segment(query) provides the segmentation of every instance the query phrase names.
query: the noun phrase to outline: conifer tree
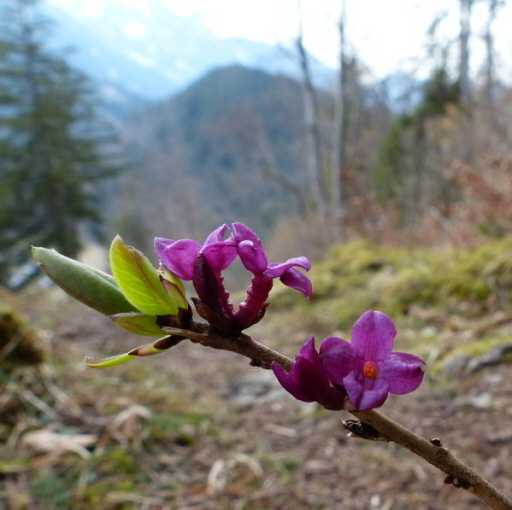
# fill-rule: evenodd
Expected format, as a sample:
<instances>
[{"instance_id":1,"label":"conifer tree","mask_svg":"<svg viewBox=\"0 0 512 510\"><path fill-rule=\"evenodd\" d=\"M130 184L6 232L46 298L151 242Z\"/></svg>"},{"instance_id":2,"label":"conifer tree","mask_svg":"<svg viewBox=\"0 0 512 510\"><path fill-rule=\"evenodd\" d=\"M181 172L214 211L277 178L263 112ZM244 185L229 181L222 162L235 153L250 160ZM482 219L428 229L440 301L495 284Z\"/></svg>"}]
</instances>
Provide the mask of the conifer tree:
<instances>
[{"instance_id":1,"label":"conifer tree","mask_svg":"<svg viewBox=\"0 0 512 510\"><path fill-rule=\"evenodd\" d=\"M50 246L69 256L75 256L80 248L80 227L84 220L100 221L98 198L98 181L115 173L119 166L112 163L114 155L106 149L108 133L97 117L88 80L69 66L63 58L51 53L44 48L45 24L38 19L34 2L27 0L5 0L0 15L0 180L0 283L6 279L9 269L28 260L30 244Z\"/></svg>"}]
</instances>

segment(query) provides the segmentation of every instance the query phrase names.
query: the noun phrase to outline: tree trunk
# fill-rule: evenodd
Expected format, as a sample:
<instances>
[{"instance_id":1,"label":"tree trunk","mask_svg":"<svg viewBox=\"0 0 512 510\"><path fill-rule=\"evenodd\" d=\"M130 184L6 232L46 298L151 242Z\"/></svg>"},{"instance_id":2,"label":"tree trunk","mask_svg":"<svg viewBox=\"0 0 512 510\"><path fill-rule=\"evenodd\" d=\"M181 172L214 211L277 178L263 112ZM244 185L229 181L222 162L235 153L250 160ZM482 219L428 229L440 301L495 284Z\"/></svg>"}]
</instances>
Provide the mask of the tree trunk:
<instances>
[{"instance_id":1,"label":"tree trunk","mask_svg":"<svg viewBox=\"0 0 512 510\"><path fill-rule=\"evenodd\" d=\"M469 59L470 55L469 48L469 41L471 30L470 19L473 0L460 0L460 32L459 36L460 46L459 75L460 98L462 107L467 107L469 103L471 92L469 78Z\"/></svg>"},{"instance_id":2,"label":"tree trunk","mask_svg":"<svg viewBox=\"0 0 512 510\"><path fill-rule=\"evenodd\" d=\"M493 94L494 94L495 67L494 54L494 39L492 31L492 26L495 19L499 2L498 0L489 0L489 13L484 38L486 49L485 80L485 93L488 106L491 110L493 108L494 100Z\"/></svg>"},{"instance_id":3,"label":"tree trunk","mask_svg":"<svg viewBox=\"0 0 512 510\"><path fill-rule=\"evenodd\" d=\"M342 173L344 162L344 146L345 106L345 25L345 2L343 0L342 11L338 27L339 27L340 46L339 55L339 70L337 87L337 91L335 99L334 112L332 168L332 186L331 209L331 216L339 241L342 241L343 235L343 178Z\"/></svg>"},{"instance_id":4,"label":"tree trunk","mask_svg":"<svg viewBox=\"0 0 512 510\"><path fill-rule=\"evenodd\" d=\"M316 95L312 80L308 57L303 45L301 28L296 42L296 46L298 51L302 76L302 84L304 108L306 137L307 139L309 159L308 166L308 173L311 191L316 209L323 223L327 221L327 202L323 191L322 180L322 175L324 167L324 162L321 137L318 122L318 108Z\"/></svg>"}]
</instances>

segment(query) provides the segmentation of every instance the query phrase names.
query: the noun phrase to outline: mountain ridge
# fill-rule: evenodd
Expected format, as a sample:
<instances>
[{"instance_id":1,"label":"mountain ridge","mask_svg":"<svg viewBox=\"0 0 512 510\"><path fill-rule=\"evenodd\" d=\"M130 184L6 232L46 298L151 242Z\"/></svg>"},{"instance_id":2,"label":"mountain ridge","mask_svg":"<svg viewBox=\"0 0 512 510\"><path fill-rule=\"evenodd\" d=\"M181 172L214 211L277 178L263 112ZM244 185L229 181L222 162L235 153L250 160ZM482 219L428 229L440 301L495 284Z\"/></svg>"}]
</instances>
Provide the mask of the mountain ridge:
<instances>
[{"instance_id":1,"label":"mountain ridge","mask_svg":"<svg viewBox=\"0 0 512 510\"><path fill-rule=\"evenodd\" d=\"M137 10L132 6L105 4L101 17L96 18L80 17L77 12L65 9L54 4L46 5L42 12L55 21L52 45L55 49L72 47L71 62L100 83L118 87L147 100L160 100L184 89L207 72L217 67L238 64L261 69L273 73L299 77L300 69L292 55L281 48L260 42L238 38L221 39L208 30L197 15L179 16L155 1L149 11ZM310 56L313 73L319 84L325 86L334 79L334 72L315 58Z\"/></svg>"}]
</instances>

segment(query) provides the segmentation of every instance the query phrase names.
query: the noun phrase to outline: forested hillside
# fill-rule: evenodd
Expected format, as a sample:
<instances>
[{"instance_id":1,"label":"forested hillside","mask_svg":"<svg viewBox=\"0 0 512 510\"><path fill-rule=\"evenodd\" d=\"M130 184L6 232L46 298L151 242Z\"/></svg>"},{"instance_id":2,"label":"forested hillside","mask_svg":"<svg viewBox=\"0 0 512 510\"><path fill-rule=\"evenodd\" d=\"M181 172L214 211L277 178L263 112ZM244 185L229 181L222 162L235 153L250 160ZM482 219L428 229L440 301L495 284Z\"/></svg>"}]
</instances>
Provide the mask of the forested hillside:
<instances>
[{"instance_id":1,"label":"forested hillside","mask_svg":"<svg viewBox=\"0 0 512 510\"><path fill-rule=\"evenodd\" d=\"M305 207L305 158L303 112L300 83L292 79L238 66L232 66L213 71L178 95L137 114L127 128L126 136L135 167L125 185L126 198L122 210L130 207L130 195L135 192L137 197L144 196L152 199L143 201L136 219L146 221L150 233L171 230L174 236L187 230L204 231L220 222L234 219L247 220L264 232L268 232L275 221L281 215L295 213ZM204 218L200 226L194 224L200 217Z\"/></svg>"}]
</instances>

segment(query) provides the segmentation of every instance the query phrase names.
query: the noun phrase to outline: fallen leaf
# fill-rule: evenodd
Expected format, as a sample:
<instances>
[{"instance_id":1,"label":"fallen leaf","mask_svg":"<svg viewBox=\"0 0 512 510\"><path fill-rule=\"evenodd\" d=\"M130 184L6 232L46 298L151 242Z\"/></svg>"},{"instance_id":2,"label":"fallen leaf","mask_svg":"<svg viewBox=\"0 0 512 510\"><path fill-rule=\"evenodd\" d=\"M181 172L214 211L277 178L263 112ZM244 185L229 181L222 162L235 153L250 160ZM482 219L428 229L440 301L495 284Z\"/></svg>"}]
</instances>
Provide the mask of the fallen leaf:
<instances>
[{"instance_id":1,"label":"fallen leaf","mask_svg":"<svg viewBox=\"0 0 512 510\"><path fill-rule=\"evenodd\" d=\"M91 457L91 453L85 448L92 444L97 440L97 436L90 434L65 434L56 432L53 426L26 433L22 438L22 443L27 446L42 452L60 453L71 452L76 453L86 459Z\"/></svg>"}]
</instances>

